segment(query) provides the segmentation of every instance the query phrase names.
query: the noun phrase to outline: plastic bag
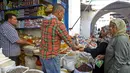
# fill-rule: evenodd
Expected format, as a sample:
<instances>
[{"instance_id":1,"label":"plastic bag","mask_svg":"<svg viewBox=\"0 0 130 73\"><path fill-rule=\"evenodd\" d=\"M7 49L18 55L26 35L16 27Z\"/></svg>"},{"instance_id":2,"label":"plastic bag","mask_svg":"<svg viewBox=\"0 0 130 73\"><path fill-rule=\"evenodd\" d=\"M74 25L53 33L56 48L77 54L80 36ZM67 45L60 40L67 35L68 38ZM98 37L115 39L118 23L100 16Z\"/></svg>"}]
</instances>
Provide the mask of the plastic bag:
<instances>
[{"instance_id":1,"label":"plastic bag","mask_svg":"<svg viewBox=\"0 0 130 73\"><path fill-rule=\"evenodd\" d=\"M66 70L73 71L75 69L76 57L76 56L75 52L70 51L72 52L70 52L60 59L63 61L61 61L63 66L63 68L68 69Z\"/></svg>"},{"instance_id":2,"label":"plastic bag","mask_svg":"<svg viewBox=\"0 0 130 73\"><path fill-rule=\"evenodd\" d=\"M25 59L25 66L30 68L31 69L35 69L36 67L36 62L37 58L36 57L26 56Z\"/></svg>"},{"instance_id":3,"label":"plastic bag","mask_svg":"<svg viewBox=\"0 0 130 73\"><path fill-rule=\"evenodd\" d=\"M95 62L90 53L83 52L79 52L76 64L75 65L76 69L81 72L89 72L93 70L91 69L94 69Z\"/></svg>"},{"instance_id":4,"label":"plastic bag","mask_svg":"<svg viewBox=\"0 0 130 73\"><path fill-rule=\"evenodd\" d=\"M23 47L25 54L25 55L29 56L33 56L34 55L33 50L34 50L38 49L34 46L30 45L26 46Z\"/></svg>"}]
</instances>

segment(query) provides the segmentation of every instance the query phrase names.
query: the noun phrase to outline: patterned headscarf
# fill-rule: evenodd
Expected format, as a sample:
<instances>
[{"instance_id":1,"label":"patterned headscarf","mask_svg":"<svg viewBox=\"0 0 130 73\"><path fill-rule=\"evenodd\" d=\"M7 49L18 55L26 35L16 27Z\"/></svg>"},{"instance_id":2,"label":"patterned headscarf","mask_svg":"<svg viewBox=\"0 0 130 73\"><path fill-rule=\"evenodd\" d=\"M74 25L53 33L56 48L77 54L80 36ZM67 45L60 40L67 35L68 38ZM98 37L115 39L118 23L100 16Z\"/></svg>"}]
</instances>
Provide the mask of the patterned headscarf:
<instances>
[{"instance_id":1,"label":"patterned headscarf","mask_svg":"<svg viewBox=\"0 0 130 73\"><path fill-rule=\"evenodd\" d=\"M117 26L117 31L115 35L114 36L124 35L128 36L127 32L126 34L127 27L126 29L126 25L124 21L125 20L123 20L119 18L111 20L111 22L115 23L116 28Z\"/></svg>"},{"instance_id":2,"label":"patterned headscarf","mask_svg":"<svg viewBox=\"0 0 130 73\"><path fill-rule=\"evenodd\" d=\"M102 26L102 31L103 29L106 34L105 37L102 38L102 42L107 42L108 44L111 38L111 37L109 33L109 26L108 25L103 27Z\"/></svg>"},{"instance_id":3,"label":"patterned headscarf","mask_svg":"<svg viewBox=\"0 0 130 73\"><path fill-rule=\"evenodd\" d=\"M103 29L105 33L108 33L109 31L109 26L105 26L101 28Z\"/></svg>"}]
</instances>

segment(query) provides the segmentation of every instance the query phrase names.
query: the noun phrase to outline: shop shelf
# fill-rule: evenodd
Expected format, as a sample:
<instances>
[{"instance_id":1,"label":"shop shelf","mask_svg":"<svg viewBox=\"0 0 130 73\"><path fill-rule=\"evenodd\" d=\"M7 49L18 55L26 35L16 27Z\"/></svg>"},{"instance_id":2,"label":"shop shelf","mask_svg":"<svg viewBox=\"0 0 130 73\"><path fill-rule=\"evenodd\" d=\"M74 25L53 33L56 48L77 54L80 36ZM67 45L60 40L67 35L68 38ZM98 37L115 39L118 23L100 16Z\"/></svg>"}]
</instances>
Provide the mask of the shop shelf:
<instances>
[{"instance_id":1,"label":"shop shelf","mask_svg":"<svg viewBox=\"0 0 130 73\"><path fill-rule=\"evenodd\" d=\"M40 29L40 27L29 27L31 28L27 27L29 28L26 27L24 28L16 28L16 30L23 30L34 29Z\"/></svg>"},{"instance_id":2,"label":"shop shelf","mask_svg":"<svg viewBox=\"0 0 130 73\"><path fill-rule=\"evenodd\" d=\"M44 18L46 16L27 16L18 18L16 19L20 20L29 19L33 19Z\"/></svg>"},{"instance_id":3,"label":"shop shelf","mask_svg":"<svg viewBox=\"0 0 130 73\"><path fill-rule=\"evenodd\" d=\"M42 4L35 4L35 5L23 6L21 6L16 8L6 9L2 11L16 10L25 9L33 7L44 6L46 5Z\"/></svg>"},{"instance_id":4,"label":"shop shelf","mask_svg":"<svg viewBox=\"0 0 130 73\"><path fill-rule=\"evenodd\" d=\"M43 0L43 2L48 4L52 4L53 3L47 0Z\"/></svg>"}]
</instances>

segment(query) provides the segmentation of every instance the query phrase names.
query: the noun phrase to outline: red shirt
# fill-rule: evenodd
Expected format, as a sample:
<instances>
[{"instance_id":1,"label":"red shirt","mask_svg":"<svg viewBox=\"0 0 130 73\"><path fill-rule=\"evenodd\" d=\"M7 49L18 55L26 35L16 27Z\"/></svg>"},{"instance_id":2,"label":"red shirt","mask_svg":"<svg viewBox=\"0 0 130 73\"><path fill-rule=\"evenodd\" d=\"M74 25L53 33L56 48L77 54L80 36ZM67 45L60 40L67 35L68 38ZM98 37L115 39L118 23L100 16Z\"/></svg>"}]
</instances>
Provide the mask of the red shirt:
<instances>
[{"instance_id":1,"label":"red shirt","mask_svg":"<svg viewBox=\"0 0 130 73\"><path fill-rule=\"evenodd\" d=\"M65 26L62 22L55 18L53 18L49 20L43 20L43 23L41 27L42 32L40 33L42 34L41 41L41 47L40 51L43 58L50 58L50 56L54 56L58 55L60 48L61 40L65 40L63 41L67 43L65 44L68 44L68 46L72 47L72 40L67 31Z\"/></svg>"}]
</instances>

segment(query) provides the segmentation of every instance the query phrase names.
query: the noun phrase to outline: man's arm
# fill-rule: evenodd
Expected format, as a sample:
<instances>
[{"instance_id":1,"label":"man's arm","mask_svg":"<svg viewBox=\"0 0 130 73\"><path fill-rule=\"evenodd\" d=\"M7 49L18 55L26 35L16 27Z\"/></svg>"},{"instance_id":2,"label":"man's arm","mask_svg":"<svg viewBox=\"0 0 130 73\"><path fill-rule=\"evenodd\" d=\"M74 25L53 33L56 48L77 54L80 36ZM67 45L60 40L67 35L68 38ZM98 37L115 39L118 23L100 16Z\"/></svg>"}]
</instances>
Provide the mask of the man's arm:
<instances>
[{"instance_id":1,"label":"man's arm","mask_svg":"<svg viewBox=\"0 0 130 73\"><path fill-rule=\"evenodd\" d=\"M25 40L20 39L16 41L16 43L24 45L28 45L33 44Z\"/></svg>"},{"instance_id":2,"label":"man's arm","mask_svg":"<svg viewBox=\"0 0 130 73\"><path fill-rule=\"evenodd\" d=\"M68 33L64 24L62 23L58 23L57 29L57 33L60 37L60 39L61 37L63 41L64 40L66 44L74 50L78 49L79 47L75 45L72 41L71 37Z\"/></svg>"},{"instance_id":3,"label":"man's arm","mask_svg":"<svg viewBox=\"0 0 130 73\"><path fill-rule=\"evenodd\" d=\"M25 40L20 39L16 30L11 29L13 28L7 27L2 27L4 28L3 31L3 35L12 43L25 44L32 44L30 43Z\"/></svg>"}]
</instances>

